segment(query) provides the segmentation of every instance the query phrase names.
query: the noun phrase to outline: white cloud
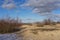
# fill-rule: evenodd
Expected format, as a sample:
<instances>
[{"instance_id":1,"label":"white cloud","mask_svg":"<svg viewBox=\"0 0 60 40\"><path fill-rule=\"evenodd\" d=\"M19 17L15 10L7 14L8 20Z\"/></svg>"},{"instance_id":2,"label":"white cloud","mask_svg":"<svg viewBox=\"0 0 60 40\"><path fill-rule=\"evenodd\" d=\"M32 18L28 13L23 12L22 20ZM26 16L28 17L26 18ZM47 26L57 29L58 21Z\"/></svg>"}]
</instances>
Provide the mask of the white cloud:
<instances>
[{"instance_id":1,"label":"white cloud","mask_svg":"<svg viewBox=\"0 0 60 40\"><path fill-rule=\"evenodd\" d=\"M60 17L59 13L57 16L57 14L53 14L52 11L58 9L56 8L60 8L60 0L27 0L27 2L21 5L23 6L20 7L28 9L28 7L32 8L32 9L34 13L38 13L39 15L44 16L51 19L58 18L60 18Z\"/></svg>"},{"instance_id":2,"label":"white cloud","mask_svg":"<svg viewBox=\"0 0 60 40\"><path fill-rule=\"evenodd\" d=\"M15 4L11 3L7 4L3 4L2 7L3 8L12 9L16 7Z\"/></svg>"},{"instance_id":3,"label":"white cloud","mask_svg":"<svg viewBox=\"0 0 60 40\"><path fill-rule=\"evenodd\" d=\"M58 9L56 8L60 8L60 0L28 0L24 5L23 3L23 7L27 7L25 8L30 7L32 8L33 6L33 11L38 12L36 13L40 13L51 12L53 10Z\"/></svg>"},{"instance_id":4,"label":"white cloud","mask_svg":"<svg viewBox=\"0 0 60 40\"><path fill-rule=\"evenodd\" d=\"M16 5L13 0L4 0L2 5L1 6L2 8L11 9L16 8Z\"/></svg>"},{"instance_id":5,"label":"white cloud","mask_svg":"<svg viewBox=\"0 0 60 40\"><path fill-rule=\"evenodd\" d=\"M21 3L20 6L22 8L26 8L24 9L28 8L26 9L30 8L34 11L33 12L39 13L43 13L50 12L53 10L58 9L56 8L60 8L60 0L27 0L27 2L25 2L25 3L21 5ZM14 4L14 0L5 0L1 7L4 8L11 9L15 8L19 8L19 5L17 7L18 2L17 5L15 2Z\"/></svg>"}]
</instances>

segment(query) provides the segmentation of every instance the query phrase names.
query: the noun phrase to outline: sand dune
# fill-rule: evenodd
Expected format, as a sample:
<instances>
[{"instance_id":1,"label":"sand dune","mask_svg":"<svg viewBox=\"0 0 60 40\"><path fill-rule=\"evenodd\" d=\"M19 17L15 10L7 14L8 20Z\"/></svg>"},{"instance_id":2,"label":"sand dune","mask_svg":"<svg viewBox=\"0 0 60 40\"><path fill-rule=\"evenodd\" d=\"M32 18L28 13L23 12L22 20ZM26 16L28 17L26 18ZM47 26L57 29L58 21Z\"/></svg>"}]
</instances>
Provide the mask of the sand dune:
<instances>
[{"instance_id":1,"label":"sand dune","mask_svg":"<svg viewBox=\"0 0 60 40\"><path fill-rule=\"evenodd\" d=\"M21 27L26 27L26 29L23 29L27 31L22 32L23 38L25 40L60 40L60 30L56 30L48 31L42 31L38 30L32 31L32 29L35 29L39 27L30 26L26 25L25 25ZM18 34L17 33L17 35L18 35ZM20 34L19 33L19 35L20 35Z\"/></svg>"}]
</instances>

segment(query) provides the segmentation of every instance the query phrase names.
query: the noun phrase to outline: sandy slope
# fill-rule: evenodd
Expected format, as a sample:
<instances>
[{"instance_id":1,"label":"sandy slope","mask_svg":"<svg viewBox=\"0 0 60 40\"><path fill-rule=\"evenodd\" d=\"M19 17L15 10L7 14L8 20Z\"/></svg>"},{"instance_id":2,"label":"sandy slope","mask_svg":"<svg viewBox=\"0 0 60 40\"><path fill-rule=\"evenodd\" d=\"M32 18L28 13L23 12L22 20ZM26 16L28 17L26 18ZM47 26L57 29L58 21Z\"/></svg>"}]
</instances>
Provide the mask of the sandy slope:
<instances>
[{"instance_id":1,"label":"sandy slope","mask_svg":"<svg viewBox=\"0 0 60 40\"><path fill-rule=\"evenodd\" d=\"M36 31L35 30L36 34L33 33L31 29L34 29L38 27L31 26L25 25L21 27L26 27L26 29L23 29L27 31L22 32L23 36L23 39L26 40L60 40L60 30L48 31L39 31L41 30ZM19 33L19 35L20 35L20 34Z\"/></svg>"}]
</instances>

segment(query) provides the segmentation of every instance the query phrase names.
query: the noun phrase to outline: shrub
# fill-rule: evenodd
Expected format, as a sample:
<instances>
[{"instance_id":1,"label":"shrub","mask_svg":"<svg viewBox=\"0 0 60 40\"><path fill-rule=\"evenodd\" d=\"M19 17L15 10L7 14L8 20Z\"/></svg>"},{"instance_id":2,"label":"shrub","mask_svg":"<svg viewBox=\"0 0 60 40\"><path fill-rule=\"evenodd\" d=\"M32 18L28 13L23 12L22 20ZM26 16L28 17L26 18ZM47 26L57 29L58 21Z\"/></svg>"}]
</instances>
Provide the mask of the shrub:
<instances>
[{"instance_id":1,"label":"shrub","mask_svg":"<svg viewBox=\"0 0 60 40\"><path fill-rule=\"evenodd\" d=\"M7 18L9 19L5 18L6 19L0 19L0 33L9 33L17 31L15 29L19 28L22 24L20 20L20 23L17 19L13 19Z\"/></svg>"},{"instance_id":2,"label":"shrub","mask_svg":"<svg viewBox=\"0 0 60 40\"><path fill-rule=\"evenodd\" d=\"M45 25L39 22L36 22L36 26L39 27L43 27Z\"/></svg>"},{"instance_id":3,"label":"shrub","mask_svg":"<svg viewBox=\"0 0 60 40\"><path fill-rule=\"evenodd\" d=\"M56 22L52 21L54 20L47 19L45 21L44 19L44 23L43 21L44 25L56 25Z\"/></svg>"},{"instance_id":4,"label":"shrub","mask_svg":"<svg viewBox=\"0 0 60 40\"><path fill-rule=\"evenodd\" d=\"M60 24L60 21L57 21L57 24Z\"/></svg>"}]
</instances>

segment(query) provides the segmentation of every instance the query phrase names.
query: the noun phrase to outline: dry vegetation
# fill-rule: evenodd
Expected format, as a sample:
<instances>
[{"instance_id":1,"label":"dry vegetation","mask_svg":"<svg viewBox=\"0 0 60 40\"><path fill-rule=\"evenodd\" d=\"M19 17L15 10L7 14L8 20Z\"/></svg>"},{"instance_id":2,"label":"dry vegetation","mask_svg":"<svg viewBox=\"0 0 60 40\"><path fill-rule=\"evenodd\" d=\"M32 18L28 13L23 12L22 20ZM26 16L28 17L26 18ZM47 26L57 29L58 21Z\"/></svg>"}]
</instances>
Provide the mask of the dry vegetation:
<instances>
[{"instance_id":1,"label":"dry vegetation","mask_svg":"<svg viewBox=\"0 0 60 40\"><path fill-rule=\"evenodd\" d=\"M27 30L23 32L24 38L23 36L24 40L60 40L60 33L59 35L60 31L60 27L59 24L60 26L60 22L55 22L49 19L46 19L48 20L44 20L43 22L36 22L31 25L33 26L31 26L27 24L22 26L24 27L28 27L25 29ZM57 25L58 23L59 25Z\"/></svg>"},{"instance_id":2,"label":"dry vegetation","mask_svg":"<svg viewBox=\"0 0 60 40\"><path fill-rule=\"evenodd\" d=\"M20 36L22 33L24 40L59 40L60 38L59 39L58 36L60 37L60 33L59 35L60 31L60 29L58 29L60 26L59 27L57 28L58 24L57 26L58 23L60 25L60 23L60 22L55 22L49 19L45 20L42 22L35 22L34 24L30 23L21 23L21 21L19 22L18 20L7 18L9 19L0 19L0 33L9 33L17 31L14 29L19 28L21 28L18 30L23 29L20 27L23 27L25 29L21 31L18 31L17 35Z\"/></svg>"},{"instance_id":3,"label":"dry vegetation","mask_svg":"<svg viewBox=\"0 0 60 40\"><path fill-rule=\"evenodd\" d=\"M54 22L53 20L47 19L42 22L36 22L32 24L33 23L22 23L20 20L16 19L7 18L3 19L0 19L0 33L7 33L12 32L17 30L15 30L16 28L19 29L17 28L23 29L19 27L23 26L21 25L29 25L31 29L31 26L36 25L33 27L37 26L35 27L45 27L46 26L47 27L46 25L50 25L48 27L50 26L51 27L52 26L56 26L56 24L60 24L60 22Z\"/></svg>"},{"instance_id":4,"label":"dry vegetation","mask_svg":"<svg viewBox=\"0 0 60 40\"><path fill-rule=\"evenodd\" d=\"M36 26L39 27L44 27L44 25L56 25L58 23L59 25L60 22L54 22L53 20L47 19L42 22L35 22Z\"/></svg>"},{"instance_id":5,"label":"dry vegetation","mask_svg":"<svg viewBox=\"0 0 60 40\"><path fill-rule=\"evenodd\" d=\"M0 19L0 33L9 33L14 32L20 30L18 28L22 25L20 20L20 22L19 23L18 19L16 19L6 18L4 19Z\"/></svg>"}]
</instances>

